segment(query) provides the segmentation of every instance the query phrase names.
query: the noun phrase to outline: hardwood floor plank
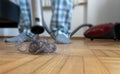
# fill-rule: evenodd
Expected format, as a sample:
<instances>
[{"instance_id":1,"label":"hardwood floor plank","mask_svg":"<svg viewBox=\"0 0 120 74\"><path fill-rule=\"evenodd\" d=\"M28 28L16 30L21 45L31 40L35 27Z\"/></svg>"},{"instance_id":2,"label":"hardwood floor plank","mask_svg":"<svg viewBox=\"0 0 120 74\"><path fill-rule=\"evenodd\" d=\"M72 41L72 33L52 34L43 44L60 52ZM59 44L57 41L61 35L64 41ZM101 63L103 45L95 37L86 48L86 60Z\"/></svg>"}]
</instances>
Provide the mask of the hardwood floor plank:
<instances>
[{"instance_id":1,"label":"hardwood floor plank","mask_svg":"<svg viewBox=\"0 0 120 74\"><path fill-rule=\"evenodd\" d=\"M109 74L111 73L107 70L109 69L105 69L107 68L95 57L84 57L84 62L85 70L85 74Z\"/></svg>"},{"instance_id":2,"label":"hardwood floor plank","mask_svg":"<svg viewBox=\"0 0 120 74\"><path fill-rule=\"evenodd\" d=\"M45 65L41 68L35 71L33 74L83 74L83 62L81 57L73 57L60 56L56 58L55 58L49 62L49 63Z\"/></svg>"},{"instance_id":3,"label":"hardwood floor plank","mask_svg":"<svg viewBox=\"0 0 120 74\"><path fill-rule=\"evenodd\" d=\"M44 55L42 56L36 57L38 58L29 62L24 65L22 65L13 70L6 73L6 74L31 74L32 73L37 69L44 65L48 62L52 60L53 56L51 55L52 56L48 55ZM19 70L19 73L18 72Z\"/></svg>"},{"instance_id":4,"label":"hardwood floor plank","mask_svg":"<svg viewBox=\"0 0 120 74\"><path fill-rule=\"evenodd\" d=\"M33 72L32 74L58 74L58 73L61 68L61 65L62 67L67 57L62 55L59 55L57 56L44 65L45 66L40 67Z\"/></svg>"},{"instance_id":5,"label":"hardwood floor plank","mask_svg":"<svg viewBox=\"0 0 120 74\"><path fill-rule=\"evenodd\" d=\"M99 59L101 59L101 60L109 70L111 74L119 74L120 72L120 58L118 57L103 57Z\"/></svg>"},{"instance_id":6,"label":"hardwood floor plank","mask_svg":"<svg viewBox=\"0 0 120 74\"><path fill-rule=\"evenodd\" d=\"M0 66L0 74L3 74L16 68L29 62L37 58L39 56L26 56L26 57L13 62L8 63Z\"/></svg>"},{"instance_id":7,"label":"hardwood floor plank","mask_svg":"<svg viewBox=\"0 0 120 74\"><path fill-rule=\"evenodd\" d=\"M100 50L98 49L99 50L93 49L91 49L94 54L98 57L109 57L109 56Z\"/></svg>"},{"instance_id":8,"label":"hardwood floor plank","mask_svg":"<svg viewBox=\"0 0 120 74\"><path fill-rule=\"evenodd\" d=\"M73 56L69 57L68 59L61 70L58 74L84 74L84 70L83 67L84 69L83 64L83 58L81 57L71 57Z\"/></svg>"},{"instance_id":9,"label":"hardwood floor plank","mask_svg":"<svg viewBox=\"0 0 120 74\"><path fill-rule=\"evenodd\" d=\"M116 53L111 51L112 50L102 50L102 52L103 52L107 55L111 57L120 57L120 55Z\"/></svg>"}]
</instances>

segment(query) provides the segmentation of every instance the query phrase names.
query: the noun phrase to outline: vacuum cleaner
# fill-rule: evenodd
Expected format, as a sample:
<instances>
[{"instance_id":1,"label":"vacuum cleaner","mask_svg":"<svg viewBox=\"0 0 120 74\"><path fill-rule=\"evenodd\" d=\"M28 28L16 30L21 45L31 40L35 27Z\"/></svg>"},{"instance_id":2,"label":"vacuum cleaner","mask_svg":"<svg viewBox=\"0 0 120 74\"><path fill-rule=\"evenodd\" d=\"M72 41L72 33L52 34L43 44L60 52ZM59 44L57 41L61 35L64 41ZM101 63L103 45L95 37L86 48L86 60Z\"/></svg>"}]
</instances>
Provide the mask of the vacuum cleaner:
<instances>
[{"instance_id":1,"label":"vacuum cleaner","mask_svg":"<svg viewBox=\"0 0 120 74\"><path fill-rule=\"evenodd\" d=\"M100 24L93 26L84 32L84 36L87 38L90 38L91 40L96 39L110 39L119 40L120 38L120 23L113 23L115 24L111 23L107 23L103 24Z\"/></svg>"}]
</instances>

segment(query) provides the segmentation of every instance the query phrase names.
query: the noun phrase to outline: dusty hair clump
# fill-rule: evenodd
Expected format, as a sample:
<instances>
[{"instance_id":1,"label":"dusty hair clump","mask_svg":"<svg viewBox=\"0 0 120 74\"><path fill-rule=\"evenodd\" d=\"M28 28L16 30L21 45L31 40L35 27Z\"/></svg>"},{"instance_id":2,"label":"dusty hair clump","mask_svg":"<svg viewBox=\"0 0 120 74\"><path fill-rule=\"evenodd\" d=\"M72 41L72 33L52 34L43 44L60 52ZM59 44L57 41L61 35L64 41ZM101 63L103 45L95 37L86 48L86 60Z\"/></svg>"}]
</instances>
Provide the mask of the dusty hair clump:
<instances>
[{"instance_id":1,"label":"dusty hair clump","mask_svg":"<svg viewBox=\"0 0 120 74\"><path fill-rule=\"evenodd\" d=\"M28 51L32 54L46 53L51 53L56 51L57 49L57 48L56 44L46 39L43 39L39 40L35 40L31 42L30 43L28 49Z\"/></svg>"}]
</instances>

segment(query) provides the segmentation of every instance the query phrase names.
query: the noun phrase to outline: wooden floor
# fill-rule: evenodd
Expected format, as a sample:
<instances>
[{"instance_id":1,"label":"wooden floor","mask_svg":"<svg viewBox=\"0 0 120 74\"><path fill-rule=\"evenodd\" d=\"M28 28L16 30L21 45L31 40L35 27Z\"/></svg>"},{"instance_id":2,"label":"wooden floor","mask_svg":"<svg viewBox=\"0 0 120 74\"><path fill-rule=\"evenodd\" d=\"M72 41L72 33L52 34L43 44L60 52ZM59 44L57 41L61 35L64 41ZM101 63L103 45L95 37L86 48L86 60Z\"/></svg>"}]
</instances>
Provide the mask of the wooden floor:
<instances>
[{"instance_id":1,"label":"wooden floor","mask_svg":"<svg viewBox=\"0 0 120 74\"><path fill-rule=\"evenodd\" d=\"M72 44L58 44L58 50L56 53L48 54L34 55L28 54L24 54L18 51L17 50L14 43L5 43L1 41L0 44L0 74L120 74L120 41L108 40L102 40L102 39L91 41L88 39L80 39L76 40L72 40Z\"/></svg>"}]
</instances>

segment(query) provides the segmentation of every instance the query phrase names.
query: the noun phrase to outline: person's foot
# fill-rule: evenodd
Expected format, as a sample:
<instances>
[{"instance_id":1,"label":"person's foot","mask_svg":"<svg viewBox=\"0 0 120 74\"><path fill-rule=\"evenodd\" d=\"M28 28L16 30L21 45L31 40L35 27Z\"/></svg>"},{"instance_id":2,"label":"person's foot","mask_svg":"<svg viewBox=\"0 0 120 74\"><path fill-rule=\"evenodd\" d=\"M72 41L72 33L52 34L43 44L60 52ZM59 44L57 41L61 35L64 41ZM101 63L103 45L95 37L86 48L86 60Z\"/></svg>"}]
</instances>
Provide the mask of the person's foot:
<instances>
[{"instance_id":1,"label":"person's foot","mask_svg":"<svg viewBox=\"0 0 120 74\"><path fill-rule=\"evenodd\" d=\"M61 44L70 44L71 42L71 41L66 35L62 34L58 34L55 38L56 43Z\"/></svg>"},{"instance_id":2,"label":"person's foot","mask_svg":"<svg viewBox=\"0 0 120 74\"><path fill-rule=\"evenodd\" d=\"M20 42L31 41L33 38L27 35L26 32L22 32L22 33L15 37L11 38L9 38L5 39L5 42Z\"/></svg>"},{"instance_id":3,"label":"person's foot","mask_svg":"<svg viewBox=\"0 0 120 74\"><path fill-rule=\"evenodd\" d=\"M51 34L54 39L56 43L61 44L70 44L71 42L70 37L63 33L59 32L53 32L55 33L51 33Z\"/></svg>"}]
</instances>

